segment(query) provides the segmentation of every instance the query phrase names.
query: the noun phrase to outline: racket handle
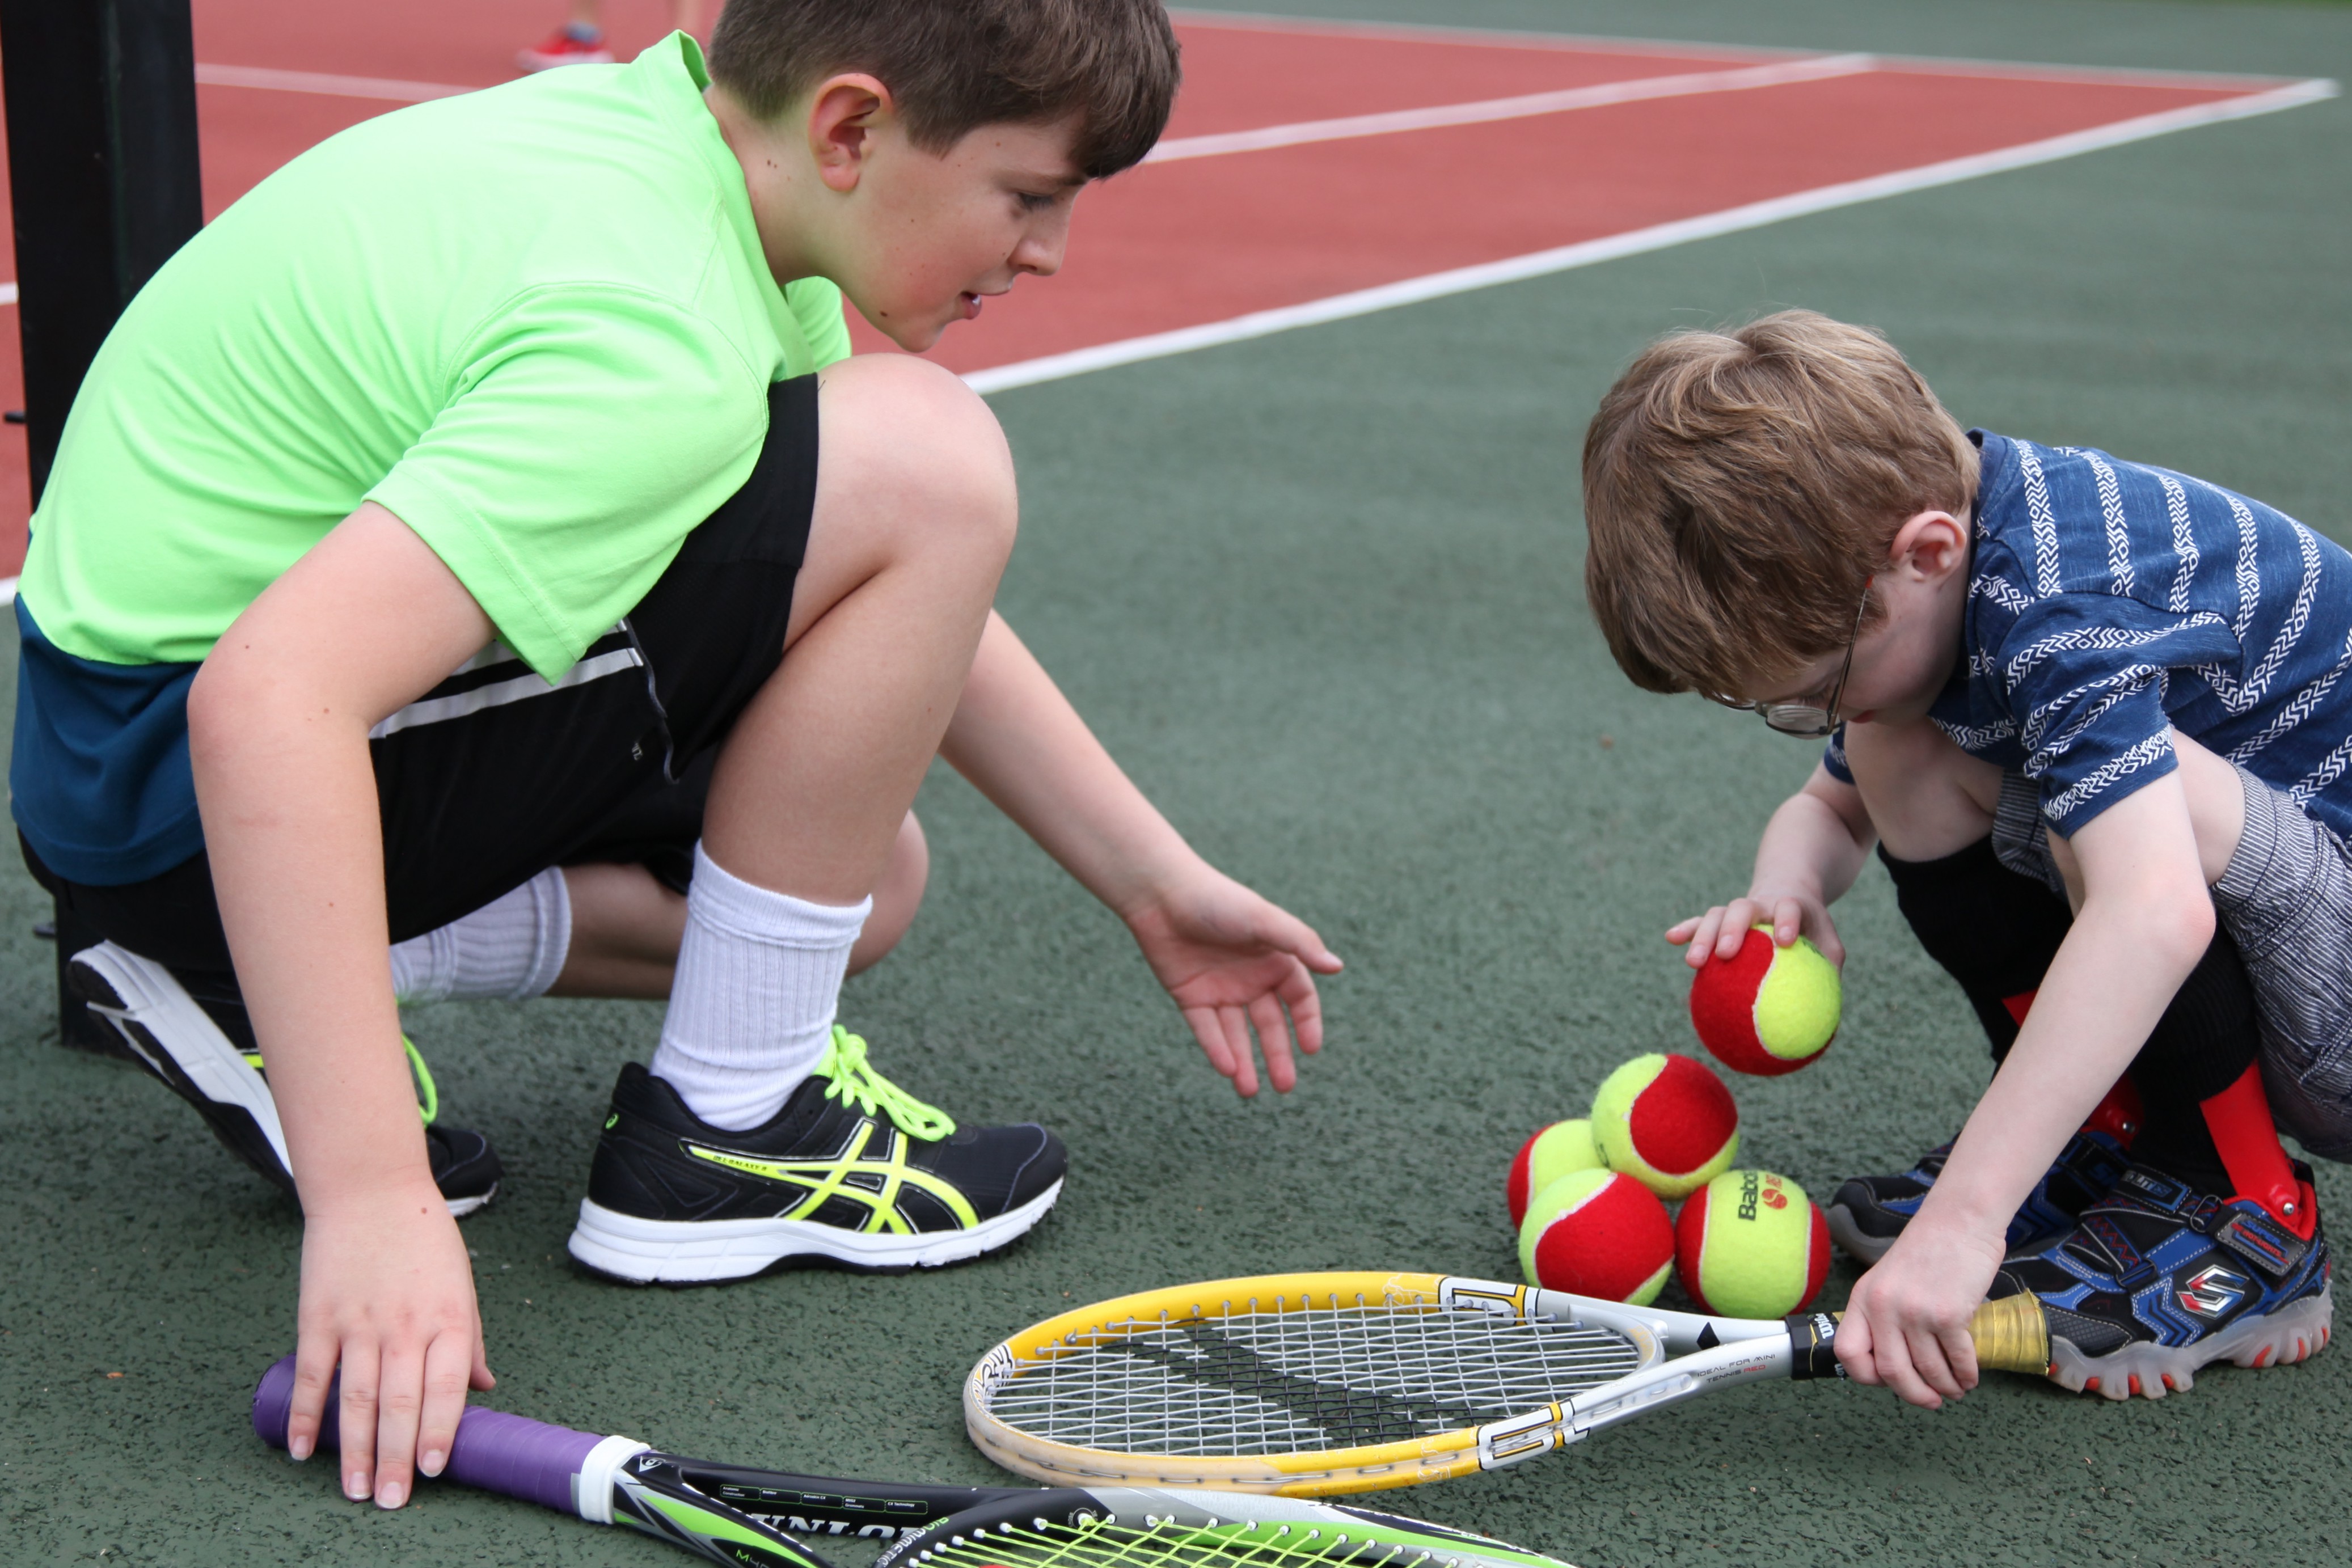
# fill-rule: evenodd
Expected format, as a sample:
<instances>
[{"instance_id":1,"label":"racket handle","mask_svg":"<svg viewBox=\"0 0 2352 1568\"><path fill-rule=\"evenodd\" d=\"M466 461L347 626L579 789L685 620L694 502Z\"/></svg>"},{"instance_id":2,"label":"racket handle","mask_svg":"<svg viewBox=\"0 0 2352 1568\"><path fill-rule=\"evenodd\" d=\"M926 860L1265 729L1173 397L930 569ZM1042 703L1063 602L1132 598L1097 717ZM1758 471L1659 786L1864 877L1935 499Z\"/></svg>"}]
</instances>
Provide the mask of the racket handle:
<instances>
[{"instance_id":1,"label":"racket handle","mask_svg":"<svg viewBox=\"0 0 2352 1568\"><path fill-rule=\"evenodd\" d=\"M645 1445L558 1427L504 1412L469 1407L462 1413L443 1476L469 1486L527 1500L601 1523L611 1523L611 1480L621 1458L644 1450ZM289 1354L274 1364L263 1377L254 1396L253 1426L257 1436L275 1448L286 1448L293 1394L295 1358ZM339 1376L328 1393L317 1444L321 1450L339 1449Z\"/></svg>"},{"instance_id":2,"label":"racket handle","mask_svg":"<svg viewBox=\"0 0 2352 1568\"><path fill-rule=\"evenodd\" d=\"M1980 1368L2043 1376L2050 1375L2052 1364L2048 1322L2040 1299L2029 1291L1986 1302L1976 1311L1969 1326Z\"/></svg>"},{"instance_id":3,"label":"racket handle","mask_svg":"<svg viewBox=\"0 0 2352 1568\"><path fill-rule=\"evenodd\" d=\"M2052 1367L2048 1322L2040 1300L2029 1291L1983 1303L1975 1312L1969 1325L1980 1369L2047 1376ZM1844 1375L1834 1355L1833 1342L1842 1313L1811 1313L1788 1318L1793 1354L1792 1375L1800 1379Z\"/></svg>"}]
</instances>

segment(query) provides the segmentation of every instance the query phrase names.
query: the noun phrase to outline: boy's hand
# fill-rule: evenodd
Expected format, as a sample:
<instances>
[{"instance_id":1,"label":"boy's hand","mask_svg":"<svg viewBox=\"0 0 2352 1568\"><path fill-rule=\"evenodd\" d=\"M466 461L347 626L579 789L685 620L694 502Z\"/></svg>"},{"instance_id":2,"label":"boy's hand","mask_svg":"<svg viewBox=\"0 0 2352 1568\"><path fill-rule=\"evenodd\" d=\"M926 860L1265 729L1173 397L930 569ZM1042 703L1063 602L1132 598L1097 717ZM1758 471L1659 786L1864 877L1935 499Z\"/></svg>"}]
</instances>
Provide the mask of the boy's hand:
<instances>
[{"instance_id":1,"label":"boy's hand","mask_svg":"<svg viewBox=\"0 0 2352 1568\"><path fill-rule=\"evenodd\" d=\"M468 1388L487 1390L495 1383L487 1364L467 1252L439 1191L428 1180L307 1216L304 1232L295 1391L289 1429L289 1452L304 1459L314 1450L330 1380L341 1370L340 1460L344 1494L396 1509L412 1494L412 1471L436 1476L445 1467Z\"/></svg>"},{"instance_id":2,"label":"boy's hand","mask_svg":"<svg viewBox=\"0 0 2352 1568\"><path fill-rule=\"evenodd\" d=\"M1845 955L1824 901L1815 895L1750 894L1675 924L1664 935L1669 943L1686 946L1686 963L1697 969L1712 959L1729 960L1738 955L1750 928L1769 921L1777 946L1790 947L1803 935L1833 964L1842 966Z\"/></svg>"},{"instance_id":3,"label":"boy's hand","mask_svg":"<svg viewBox=\"0 0 2352 1568\"><path fill-rule=\"evenodd\" d=\"M1297 1081L1291 1040L1307 1055L1320 1051L1322 1029L1314 974L1337 974L1343 964L1303 922L1208 865L1199 864L1192 875L1126 917L1149 965L1180 1007L1211 1063L1244 1097L1255 1096L1260 1084L1249 1037L1254 1023L1269 1079L1276 1092L1288 1092Z\"/></svg>"},{"instance_id":4,"label":"boy's hand","mask_svg":"<svg viewBox=\"0 0 2352 1568\"><path fill-rule=\"evenodd\" d=\"M1911 1222L1879 1262L1861 1278L1851 1295L1833 1343L1849 1376L1863 1384L1889 1386L1907 1402L1931 1410L1975 1387L1979 1376L1969 1321L1982 1301L2003 1256L2002 1239L1937 1224L1925 1212Z\"/></svg>"}]
</instances>

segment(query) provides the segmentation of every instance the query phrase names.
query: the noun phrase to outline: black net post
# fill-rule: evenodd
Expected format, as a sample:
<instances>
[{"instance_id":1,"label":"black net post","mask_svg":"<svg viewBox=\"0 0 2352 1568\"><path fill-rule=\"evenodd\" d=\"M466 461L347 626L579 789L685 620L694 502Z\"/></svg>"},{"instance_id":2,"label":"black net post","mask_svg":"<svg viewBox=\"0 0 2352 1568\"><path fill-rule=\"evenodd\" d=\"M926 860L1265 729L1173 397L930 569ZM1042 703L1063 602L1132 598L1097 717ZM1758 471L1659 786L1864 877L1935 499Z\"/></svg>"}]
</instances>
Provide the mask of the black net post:
<instances>
[{"instance_id":1,"label":"black net post","mask_svg":"<svg viewBox=\"0 0 2352 1568\"><path fill-rule=\"evenodd\" d=\"M0 0L0 85L5 90L32 501L38 506L73 397L108 331L135 292L203 223L190 0ZM67 985L66 959L90 937L61 909L56 925L60 1034L67 1044L105 1051L110 1039Z\"/></svg>"},{"instance_id":2,"label":"black net post","mask_svg":"<svg viewBox=\"0 0 2352 1568\"><path fill-rule=\"evenodd\" d=\"M5 85L31 488L37 505L74 393L109 329L140 287L203 224L190 0L0 0L0 85Z\"/></svg>"}]
</instances>

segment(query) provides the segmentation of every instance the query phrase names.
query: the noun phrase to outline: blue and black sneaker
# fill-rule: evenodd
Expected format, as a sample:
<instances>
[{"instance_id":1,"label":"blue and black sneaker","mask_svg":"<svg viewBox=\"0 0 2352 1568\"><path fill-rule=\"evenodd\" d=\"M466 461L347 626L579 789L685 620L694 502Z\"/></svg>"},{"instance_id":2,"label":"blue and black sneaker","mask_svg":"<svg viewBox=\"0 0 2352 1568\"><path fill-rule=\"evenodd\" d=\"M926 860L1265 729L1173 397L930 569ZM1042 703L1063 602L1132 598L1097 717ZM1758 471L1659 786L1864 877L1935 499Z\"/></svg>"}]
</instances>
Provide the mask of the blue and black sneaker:
<instances>
[{"instance_id":1,"label":"blue and black sneaker","mask_svg":"<svg viewBox=\"0 0 2352 1568\"><path fill-rule=\"evenodd\" d=\"M2034 1249L2013 1253L1995 1277L1991 1298L2033 1293L2042 1304L2051 1336L2050 1378L2065 1387L2118 1400L2189 1390L2196 1370L2221 1359L2249 1368L2299 1362L2326 1345L2332 1329L2331 1262L2317 1215L2309 1166L2296 1163L2294 1171L2312 1234L2301 1237L2253 1200L2205 1195L2144 1166L2129 1166L2111 1192L2085 1208L2075 1229Z\"/></svg>"},{"instance_id":2,"label":"blue and black sneaker","mask_svg":"<svg viewBox=\"0 0 2352 1568\"><path fill-rule=\"evenodd\" d=\"M2087 1125L2074 1135L2012 1218L2005 1240L2012 1253L2072 1229L2084 1209L2113 1188L2128 1166L2128 1145L2137 1130L2136 1123L2123 1122L2116 1131ZM1910 1170L1899 1175L1853 1177L1838 1186L1824 1209L1831 1235L1845 1251L1867 1264L1874 1264L1894 1243L1939 1176L1954 1145L1946 1142L1921 1157Z\"/></svg>"}]
</instances>

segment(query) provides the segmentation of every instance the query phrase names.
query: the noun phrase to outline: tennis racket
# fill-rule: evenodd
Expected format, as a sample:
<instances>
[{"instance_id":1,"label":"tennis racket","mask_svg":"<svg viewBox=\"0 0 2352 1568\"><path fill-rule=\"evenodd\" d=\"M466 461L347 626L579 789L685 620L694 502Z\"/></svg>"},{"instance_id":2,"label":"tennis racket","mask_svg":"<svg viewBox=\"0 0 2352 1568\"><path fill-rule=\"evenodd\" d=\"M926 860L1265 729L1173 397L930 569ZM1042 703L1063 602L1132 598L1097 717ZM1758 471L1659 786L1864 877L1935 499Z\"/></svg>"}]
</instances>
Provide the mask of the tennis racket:
<instances>
[{"instance_id":1,"label":"tennis racket","mask_svg":"<svg viewBox=\"0 0 2352 1568\"><path fill-rule=\"evenodd\" d=\"M1832 1348L1837 1318L1825 1312L1758 1322L1629 1306L1536 1288L1424 1273L1324 1272L1237 1279L1139 1293L1064 1313L1011 1336L978 1363L963 1387L967 1430L983 1454L1018 1474L1061 1484L1178 1485L1309 1497L1417 1485L1519 1463L1632 1417L1718 1389L1762 1379L1842 1376ZM2046 1374L2050 1343L2038 1300L2028 1294L1985 1305L1971 1326L1982 1367Z\"/></svg>"},{"instance_id":2,"label":"tennis racket","mask_svg":"<svg viewBox=\"0 0 2352 1568\"><path fill-rule=\"evenodd\" d=\"M462 1414L443 1477L604 1523L631 1526L714 1562L759 1568L833 1568L793 1534L852 1535L887 1542L875 1568L1569 1568L1556 1560L1474 1534L1371 1511L1282 1498L1155 1488L961 1488L813 1477L696 1460L654 1451L641 1442L555 1427L508 1413L472 1407ZM254 1428L267 1443L284 1448L292 1400L294 1357L271 1366L255 1393ZM331 1390L319 1446L338 1447L338 1401Z\"/></svg>"}]
</instances>

